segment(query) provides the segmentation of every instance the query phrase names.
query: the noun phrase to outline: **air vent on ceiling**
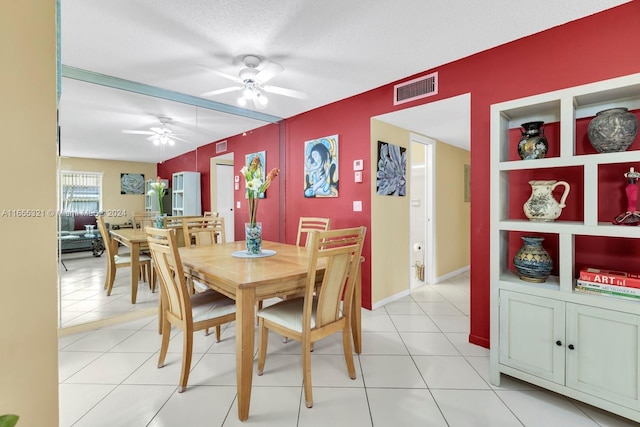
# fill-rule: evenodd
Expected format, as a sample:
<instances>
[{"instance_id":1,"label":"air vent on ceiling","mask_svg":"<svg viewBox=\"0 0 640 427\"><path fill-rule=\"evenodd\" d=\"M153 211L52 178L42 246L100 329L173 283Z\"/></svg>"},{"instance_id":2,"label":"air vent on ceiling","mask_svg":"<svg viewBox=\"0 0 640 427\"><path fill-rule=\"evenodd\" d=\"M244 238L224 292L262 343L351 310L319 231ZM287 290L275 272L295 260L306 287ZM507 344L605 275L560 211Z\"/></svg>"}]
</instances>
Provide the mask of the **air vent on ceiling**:
<instances>
[{"instance_id":1,"label":"air vent on ceiling","mask_svg":"<svg viewBox=\"0 0 640 427\"><path fill-rule=\"evenodd\" d=\"M394 105L396 105L412 101L437 94L438 92L438 73L436 72L431 74L398 84L394 86Z\"/></svg>"},{"instance_id":2,"label":"air vent on ceiling","mask_svg":"<svg viewBox=\"0 0 640 427\"><path fill-rule=\"evenodd\" d=\"M215 150L216 154L219 153L227 151L227 140L224 141L216 143Z\"/></svg>"}]
</instances>

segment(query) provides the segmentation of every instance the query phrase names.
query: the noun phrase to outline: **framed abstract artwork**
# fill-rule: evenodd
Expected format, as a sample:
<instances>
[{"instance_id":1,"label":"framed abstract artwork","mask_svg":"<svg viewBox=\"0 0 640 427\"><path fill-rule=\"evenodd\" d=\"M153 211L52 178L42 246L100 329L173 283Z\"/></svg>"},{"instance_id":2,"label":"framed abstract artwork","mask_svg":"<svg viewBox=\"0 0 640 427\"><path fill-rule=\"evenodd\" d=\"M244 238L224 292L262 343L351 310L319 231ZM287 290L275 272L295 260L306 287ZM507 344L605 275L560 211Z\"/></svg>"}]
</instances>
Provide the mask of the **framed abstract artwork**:
<instances>
[{"instance_id":1,"label":"framed abstract artwork","mask_svg":"<svg viewBox=\"0 0 640 427\"><path fill-rule=\"evenodd\" d=\"M378 154L376 180L376 194L380 195L401 196L406 196L406 148L396 145L380 141L378 141Z\"/></svg>"},{"instance_id":2,"label":"framed abstract artwork","mask_svg":"<svg viewBox=\"0 0 640 427\"><path fill-rule=\"evenodd\" d=\"M248 169L254 160L254 158L258 158L258 167L260 171L260 175L263 181L266 177L266 151L259 151L261 152L252 153L245 155L245 165ZM265 192L259 194L259 198L265 198ZM248 194L245 188L245 198L248 198Z\"/></svg>"},{"instance_id":3,"label":"framed abstract artwork","mask_svg":"<svg viewBox=\"0 0 640 427\"><path fill-rule=\"evenodd\" d=\"M304 195L306 198L323 197L338 197L339 179L338 173L339 167L339 158L338 154L339 138L338 134L304 142Z\"/></svg>"},{"instance_id":4,"label":"framed abstract artwork","mask_svg":"<svg viewBox=\"0 0 640 427\"><path fill-rule=\"evenodd\" d=\"M130 173L121 173L121 194L127 194L140 195L144 194L144 174Z\"/></svg>"}]
</instances>

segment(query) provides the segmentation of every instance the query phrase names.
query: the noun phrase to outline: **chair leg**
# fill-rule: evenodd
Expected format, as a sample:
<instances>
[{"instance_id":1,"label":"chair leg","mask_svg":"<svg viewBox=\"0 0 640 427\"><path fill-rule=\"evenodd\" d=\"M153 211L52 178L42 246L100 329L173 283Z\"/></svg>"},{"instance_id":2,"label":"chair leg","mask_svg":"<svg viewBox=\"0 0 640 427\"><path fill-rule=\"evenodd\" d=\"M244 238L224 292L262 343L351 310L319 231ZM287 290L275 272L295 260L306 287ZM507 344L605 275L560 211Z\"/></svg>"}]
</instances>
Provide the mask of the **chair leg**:
<instances>
[{"instance_id":1,"label":"chair leg","mask_svg":"<svg viewBox=\"0 0 640 427\"><path fill-rule=\"evenodd\" d=\"M349 376L352 380L356 380L356 374L351 344L352 340L351 335L351 326L346 324L342 332L344 354Z\"/></svg>"},{"instance_id":2,"label":"chair leg","mask_svg":"<svg viewBox=\"0 0 640 427\"><path fill-rule=\"evenodd\" d=\"M162 334L163 321L164 317L164 313L163 308L162 299L161 295L159 295L158 300L158 330L159 334Z\"/></svg>"},{"instance_id":3,"label":"chair leg","mask_svg":"<svg viewBox=\"0 0 640 427\"><path fill-rule=\"evenodd\" d=\"M193 331L183 330L183 357L180 380L180 384L178 390L179 394L185 391L187 385L191 363L192 356L193 338Z\"/></svg>"},{"instance_id":4,"label":"chair leg","mask_svg":"<svg viewBox=\"0 0 640 427\"><path fill-rule=\"evenodd\" d=\"M263 317L258 319L259 325L259 341L258 360L257 373L260 377L263 374L266 357L268 341L268 330L265 326Z\"/></svg>"},{"instance_id":5,"label":"chair leg","mask_svg":"<svg viewBox=\"0 0 640 427\"><path fill-rule=\"evenodd\" d=\"M221 326L219 325L215 327L216 342L219 343L221 340ZM207 331L208 333L208 330Z\"/></svg>"},{"instance_id":6,"label":"chair leg","mask_svg":"<svg viewBox=\"0 0 640 427\"><path fill-rule=\"evenodd\" d=\"M311 343L308 336L303 336L302 345L302 356L303 378L305 398L305 403L307 408L311 408L313 405L312 387L311 376Z\"/></svg>"},{"instance_id":7,"label":"chair leg","mask_svg":"<svg viewBox=\"0 0 640 427\"><path fill-rule=\"evenodd\" d=\"M107 291L107 296L110 296L112 291L113 286L115 279L115 271L116 269L115 264L111 266L108 266L107 271L106 287Z\"/></svg>"},{"instance_id":8,"label":"chair leg","mask_svg":"<svg viewBox=\"0 0 640 427\"><path fill-rule=\"evenodd\" d=\"M171 328L170 322L167 320L165 316L162 316L161 321L162 338L158 364L158 368L163 367L167 352L170 338Z\"/></svg>"}]
</instances>

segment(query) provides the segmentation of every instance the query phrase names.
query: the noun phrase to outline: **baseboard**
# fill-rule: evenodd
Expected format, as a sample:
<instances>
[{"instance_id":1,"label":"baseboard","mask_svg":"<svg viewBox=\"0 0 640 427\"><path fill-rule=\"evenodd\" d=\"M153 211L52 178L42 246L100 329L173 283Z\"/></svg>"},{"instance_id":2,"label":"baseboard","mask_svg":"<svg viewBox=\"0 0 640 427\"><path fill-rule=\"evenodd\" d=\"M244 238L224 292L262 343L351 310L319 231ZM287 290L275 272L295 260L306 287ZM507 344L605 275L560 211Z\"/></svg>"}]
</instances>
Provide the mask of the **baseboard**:
<instances>
[{"instance_id":1,"label":"baseboard","mask_svg":"<svg viewBox=\"0 0 640 427\"><path fill-rule=\"evenodd\" d=\"M434 284L437 283L441 282L465 272L470 270L470 264L459 269L453 271L441 276L437 277Z\"/></svg>"},{"instance_id":2,"label":"baseboard","mask_svg":"<svg viewBox=\"0 0 640 427\"><path fill-rule=\"evenodd\" d=\"M373 304L373 310L382 307L387 304L398 300L403 298L407 296L411 293L409 289L391 296L384 299Z\"/></svg>"}]
</instances>

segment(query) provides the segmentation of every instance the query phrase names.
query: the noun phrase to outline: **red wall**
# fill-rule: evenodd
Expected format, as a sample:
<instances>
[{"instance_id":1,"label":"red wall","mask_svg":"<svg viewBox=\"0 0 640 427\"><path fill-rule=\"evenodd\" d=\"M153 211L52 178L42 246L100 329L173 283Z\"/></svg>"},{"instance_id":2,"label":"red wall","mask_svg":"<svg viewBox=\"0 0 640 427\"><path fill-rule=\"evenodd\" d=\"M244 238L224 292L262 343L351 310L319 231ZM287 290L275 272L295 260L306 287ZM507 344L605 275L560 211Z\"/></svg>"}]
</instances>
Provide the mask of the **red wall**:
<instances>
[{"instance_id":1,"label":"red wall","mask_svg":"<svg viewBox=\"0 0 640 427\"><path fill-rule=\"evenodd\" d=\"M394 108L392 101L393 83L345 100L287 119L279 127L285 134L279 139L267 131L264 139L255 139L264 129L257 130L249 137L229 137L229 149L235 152L237 166L245 153L267 148L268 169L274 166L272 152L277 151L280 159L286 159L285 173L278 181L285 191L280 196L279 211L284 215L284 240L291 243L295 238L298 217L302 215L329 216L336 227L364 224L370 226L370 188L372 182L367 163L370 156L370 117L392 111L471 92L472 221L471 226L471 321L470 342L489 347L489 208L491 200L489 184L490 104L633 73L640 72L640 56L636 53L640 38L640 2L631 2L616 8L533 35L421 73L439 71L439 95ZM302 153L304 141L333 134L340 135L340 196L335 199L304 199L302 192ZM198 170L203 173L203 209L209 206L208 181L209 157L213 151L213 145L198 149ZM191 153L158 165L162 177L174 171L192 170L196 157ZM370 245L363 252L367 260L363 268L363 307L371 308ZM352 161L356 159L365 159L365 172L362 185L353 183ZM363 213L353 213L352 200L363 200ZM237 224L241 223L246 211L236 212ZM260 217L264 217L262 209L273 210L266 202L261 208ZM368 229L369 238L376 231ZM271 124L267 129L278 128ZM404 81L417 76L408 76Z\"/></svg>"}]
</instances>

